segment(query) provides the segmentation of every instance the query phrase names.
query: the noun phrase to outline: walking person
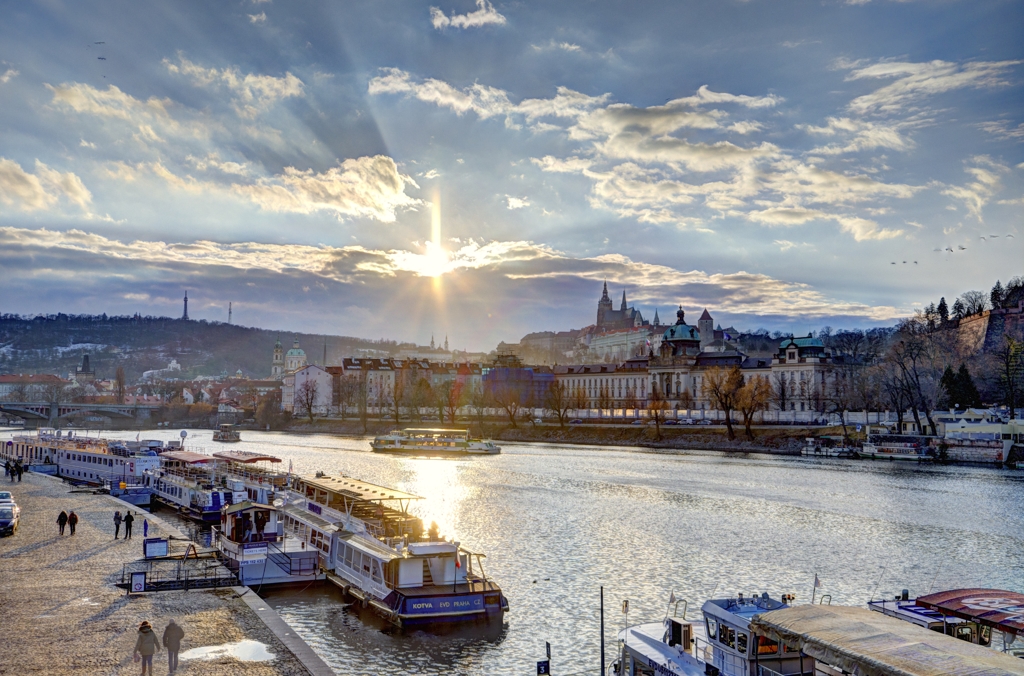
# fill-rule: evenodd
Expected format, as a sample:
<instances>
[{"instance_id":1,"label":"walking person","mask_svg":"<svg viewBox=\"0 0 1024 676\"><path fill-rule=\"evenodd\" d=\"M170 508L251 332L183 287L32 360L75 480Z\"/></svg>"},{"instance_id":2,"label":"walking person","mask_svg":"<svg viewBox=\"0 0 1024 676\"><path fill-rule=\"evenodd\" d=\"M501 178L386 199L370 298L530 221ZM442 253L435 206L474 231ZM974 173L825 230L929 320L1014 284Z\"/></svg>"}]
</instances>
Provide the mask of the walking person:
<instances>
[{"instance_id":1,"label":"walking person","mask_svg":"<svg viewBox=\"0 0 1024 676\"><path fill-rule=\"evenodd\" d=\"M56 521L59 527L59 533L62 537L64 535L65 527L69 519L68 515L65 511L61 511Z\"/></svg>"},{"instance_id":2,"label":"walking person","mask_svg":"<svg viewBox=\"0 0 1024 676\"><path fill-rule=\"evenodd\" d=\"M7 460L4 465L5 472L5 476L7 476L10 474L11 466L11 461Z\"/></svg>"},{"instance_id":3,"label":"walking person","mask_svg":"<svg viewBox=\"0 0 1024 676\"><path fill-rule=\"evenodd\" d=\"M128 509L127 512L123 519L123 521L125 528L125 539L131 539L132 527L135 518Z\"/></svg>"},{"instance_id":4,"label":"walking person","mask_svg":"<svg viewBox=\"0 0 1024 676\"><path fill-rule=\"evenodd\" d=\"M144 518L143 523L143 530L144 538L148 538L148 532L149 526L148 521L149 520Z\"/></svg>"},{"instance_id":5,"label":"walking person","mask_svg":"<svg viewBox=\"0 0 1024 676\"><path fill-rule=\"evenodd\" d=\"M184 632L182 628L176 624L175 620L171 619L168 624L163 634L162 638L164 647L168 653L168 658L169 674L174 674L178 667L178 655L181 646L181 642L184 637Z\"/></svg>"},{"instance_id":6,"label":"walking person","mask_svg":"<svg viewBox=\"0 0 1024 676\"><path fill-rule=\"evenodd\" d=\"M15 466L17 473L18 482L20 483L22 480L22 476L24 472L24 467L20 461L17 461Z\"/></svg>"},{"instance_id":7,"label":"walking person","mask_svg":"<svg viewBox=\"0 0 1024 676\"><path fill-rule=\"evenodd\" d=\"M113 520L115 527L115 539L119 538L120 529L122 521L122 515L118 509L113 516Z\"/></svg>"},{"instance_id":8,"label":"walking person","mask_svg":"<svg viewBox=\"0 0 1024 676\"><path fill-rule=\"evenodd\" d=\"M74 535L79 518L75 512L71 511L67 518L67 523L70 529L70 535Z\"/></svg>"},{"instance_id":9,"label":"walking person","mask_svg":"<svg viewBox=\"0 0 1024 676\"><path fill-rule=\"evenodd\" d=\"M148 667L150 676L153 674L153 655L160 650L160 643L149 622L144 620L139 627L137 639L134 650L134 654L141 656L142 675L146 676Z\"/></svg>"}]
</instances>

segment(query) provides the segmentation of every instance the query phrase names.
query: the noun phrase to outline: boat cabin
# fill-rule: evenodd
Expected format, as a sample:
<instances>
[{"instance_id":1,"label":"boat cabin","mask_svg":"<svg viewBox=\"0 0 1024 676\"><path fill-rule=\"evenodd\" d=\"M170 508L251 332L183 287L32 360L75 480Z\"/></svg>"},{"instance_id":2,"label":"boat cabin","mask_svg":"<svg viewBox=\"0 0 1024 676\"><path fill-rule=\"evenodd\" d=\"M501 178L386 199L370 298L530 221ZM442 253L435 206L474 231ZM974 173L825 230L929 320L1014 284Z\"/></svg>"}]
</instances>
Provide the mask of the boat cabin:
<instances>
[{"instance_id":1,"label":"boat cabin","mask_svg":"<svg viewBox=\"0 0 1024 676\"><path fill-rule=\"evenodd\" d=\"M212 453L212 457L220 461L219 472L229 481L233 480L245 482L241 489L246 491L247 499L262 504L270 504L273 500L276 492L285 488L288 483L288 474L272 468L274 464L283 462L280 458L251 451L227 450Z\"/></svg>"},{"instance_id":2,"label":"boat cabin","mask_svg":"<svg viewBox=\"0 0 1024 676\"><path fill-rule=\"evenodd\" d=\"M418 496L391 488L384 487L342 475L335 477L320 473L313 477L295 477L292 489L305 498L305 511L324 517L327 521L340 524L346 528L355 532L362 530L385 541L396 540L418 541L423 533L422 520L407 511L412 500L423 499Z\"/></svg>"},{"instance_id":3,"label":"boat cabin","mask_svg":"<svg viewBox=\"0 0 1024 676\"><path fill-rule=\"evenodd\" d=\"M233 543L270 542L275 542L283 536L283 524L279 524L277 510L272 506L253 502L247 500L227 507L221 511L221 531L224 537Z\"/></svg>"},{"instance_id":4,"label":"boat cabin","mask_svg":"<svg viewBox=\"0 0 1024 676\"><path fill-rule=\"evenodd\" d=\"M708 600L701 608L705 619L706 644L701 646L698 640L698 658L716 669L723 676L745 676L769 670L780 676L807 673L808 664L813 665L813 660L802 658L798 650L793 650L776 640L763 636L755 636L750 628L751 619L762 613L788 607L783 601L772 599L766 593L747 596L740 594L733 598Z\"/></svg>"},{"instance_id":5,"label":"boat cabin","mask_svg":"<svg viewBox=\"0 0 1024 676\"><path fill-rule=\"evenodd\" d=\"M229 568L236 572L242 584L258 585L294 584L305 583L323 578L320 569L320 551L307 547L304 539L287 537L277 507L246 500L226 507L221 512L219 527L212 529L217 548L226 560Z\"/></svg>"}]
</instances>

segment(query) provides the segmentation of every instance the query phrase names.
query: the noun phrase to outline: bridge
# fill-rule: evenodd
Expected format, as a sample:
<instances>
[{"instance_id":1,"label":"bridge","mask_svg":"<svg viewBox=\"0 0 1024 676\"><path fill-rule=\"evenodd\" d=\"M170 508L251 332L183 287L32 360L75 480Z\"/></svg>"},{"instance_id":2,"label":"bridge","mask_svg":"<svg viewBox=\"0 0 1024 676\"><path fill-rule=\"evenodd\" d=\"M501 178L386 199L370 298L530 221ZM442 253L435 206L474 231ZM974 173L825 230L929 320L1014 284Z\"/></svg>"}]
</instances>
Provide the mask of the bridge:
<instances>
[{"instance_id":1,"label":"bridge","mask_svg":"<svg viewBox=\"0 0 1024 676\"><path fill-rule=\"evenodd\" d=\"M96 415L116 419L142 421L148 419L153 411L159 409L161 405L147 404L130 404L67 403L49 402L0 402L0 413L21 418L37 424L41 421L46 421L50 425L56 425L59 420L80 415Z\"/></svg>"}]
</instances>

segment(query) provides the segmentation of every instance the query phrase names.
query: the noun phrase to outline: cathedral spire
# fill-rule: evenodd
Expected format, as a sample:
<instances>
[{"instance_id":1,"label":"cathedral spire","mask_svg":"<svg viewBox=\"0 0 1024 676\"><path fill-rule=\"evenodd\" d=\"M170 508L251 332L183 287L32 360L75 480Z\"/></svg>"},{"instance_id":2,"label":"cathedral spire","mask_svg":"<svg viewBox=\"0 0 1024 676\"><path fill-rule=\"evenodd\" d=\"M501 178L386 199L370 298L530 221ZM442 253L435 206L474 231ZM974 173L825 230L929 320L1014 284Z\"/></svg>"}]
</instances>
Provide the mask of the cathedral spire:
<instances>
[{"instance_id":1,"label":"cathedral spire","mask_svg":"<svg viewBox=\"0 0 1024 676\"><path fill-rule=\"evenodd\" d=\"M654 326L658 326L660 325L660 321L657 308L656 309L655 314L653 320L653 324Z\"/></svg>"},{"instance_id":2,"label":"cathedral spire","mask_svg":"<svg viewBox=\"0 0 1024 676\"><path fill-rule=\"evenodd\" d=\"M601 301L610 303L610 299L608 294L607 281L605 280L603 287L603 291Z\"/></svg>"},{"instance_id":3,"label":"cathedral spire","mask_svg":"<svg viewBox=\"0 0 1024 676\"><path fill-rule=\"evenodd\" d=\"M627 308L626 294L625 289L623 289L622 298L620 309L620 311L625 311Z\"/></svg>"}]
</instances>

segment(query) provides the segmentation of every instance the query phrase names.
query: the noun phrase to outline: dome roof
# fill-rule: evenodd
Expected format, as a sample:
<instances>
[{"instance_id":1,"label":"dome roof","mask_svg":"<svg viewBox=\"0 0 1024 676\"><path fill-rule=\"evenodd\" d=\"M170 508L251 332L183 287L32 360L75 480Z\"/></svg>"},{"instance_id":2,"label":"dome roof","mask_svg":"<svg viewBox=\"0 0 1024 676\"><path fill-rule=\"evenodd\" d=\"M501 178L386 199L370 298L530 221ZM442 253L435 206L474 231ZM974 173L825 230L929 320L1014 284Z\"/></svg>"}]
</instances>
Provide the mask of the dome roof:
<instances>
[{"instance_id":1,"label":"dome roof","mask_svg":"<svg viewBox=\"0 0 1024 676\"><path fill-rule=\"evenodd\" d=\"M667 341L678 340L684 340L699 341L700 337L699 330L695 327L684 324L676 324L665 331L663 335L663 340Z\"/></svg>"},{"instance_id":2,"label":"dome roof","mask_svg":"<svg viewBox=\"0 0 1024 676\"><path fill-rule=\"evenodd\" d=\"M305 351L300 348L293 348L287 351L286 356L305 356Z\"/></svg>"}]
</instances>

